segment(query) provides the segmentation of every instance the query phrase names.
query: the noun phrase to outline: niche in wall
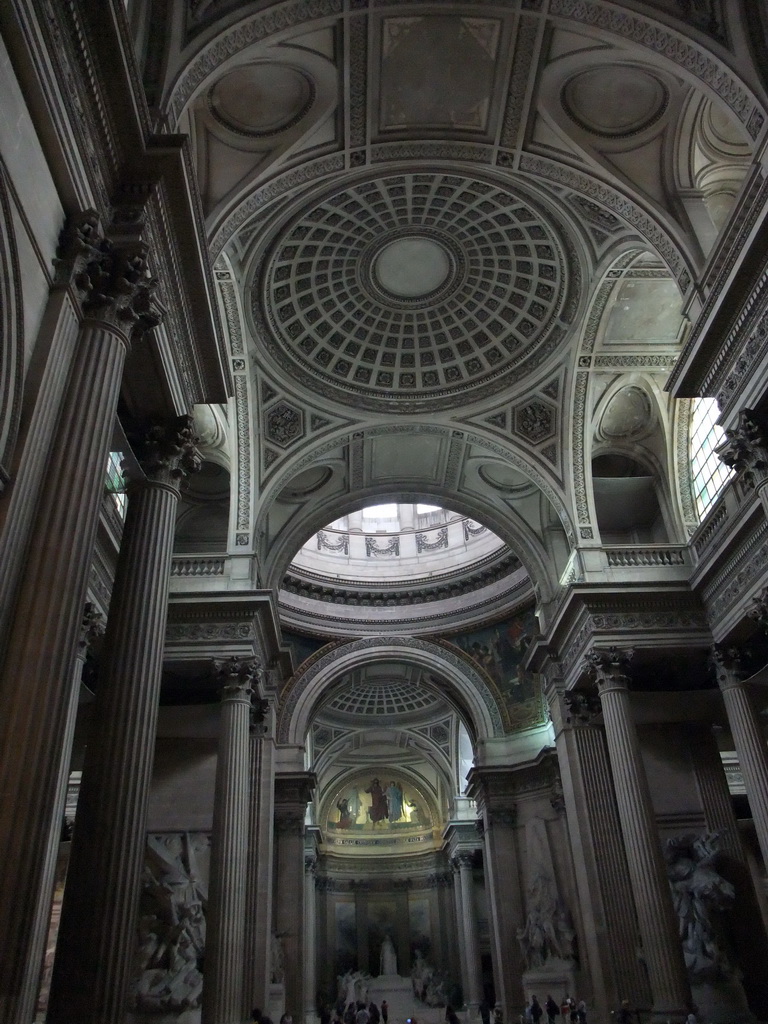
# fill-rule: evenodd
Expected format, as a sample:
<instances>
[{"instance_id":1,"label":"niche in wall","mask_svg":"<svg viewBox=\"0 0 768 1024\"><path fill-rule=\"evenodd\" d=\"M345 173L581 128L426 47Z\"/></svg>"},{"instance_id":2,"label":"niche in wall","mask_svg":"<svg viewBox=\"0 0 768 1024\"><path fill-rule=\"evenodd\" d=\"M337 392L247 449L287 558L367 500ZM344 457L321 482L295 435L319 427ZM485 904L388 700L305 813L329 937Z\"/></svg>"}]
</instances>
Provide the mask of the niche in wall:
<instances>
[{"instance_id":1,"label":"niche in wall","mask_svg":"<svg viewBox=\"0 0 768 1024\"><path fill-rule=\"evenodd\" d=\"M596 513L602 544L634 544L667 543L669 538L662 514L655 479L640 462L624 454L605 453L594 458L592 462L593 493Z\"/></svg>"}]
</instances>

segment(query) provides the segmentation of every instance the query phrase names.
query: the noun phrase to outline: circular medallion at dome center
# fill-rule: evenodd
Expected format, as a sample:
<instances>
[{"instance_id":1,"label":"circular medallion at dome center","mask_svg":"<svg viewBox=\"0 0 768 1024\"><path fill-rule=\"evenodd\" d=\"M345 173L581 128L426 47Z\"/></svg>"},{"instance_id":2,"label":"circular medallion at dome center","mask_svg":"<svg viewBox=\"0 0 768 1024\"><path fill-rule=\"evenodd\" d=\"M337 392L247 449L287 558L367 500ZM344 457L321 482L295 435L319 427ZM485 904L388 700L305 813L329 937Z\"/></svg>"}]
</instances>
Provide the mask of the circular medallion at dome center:
<instances>
[{"instance_id":1,"label":"circular medallion at dome center","mask_svg":"<svg viewBox=\"0 0 768 1024\"><path fill-rule=\"evenodd\" d=\"M558 221L525 189L444 172L393 174L336 188L285 225L260 263L252 291L252 310L257 333L287 371L317 391L356 406L377 409L380 405L445 408L457 397L480 397L503 388L541 363L564 339L578 299L577 288L571 278L568 242Z\"/></svg>"},{"instance_id":2,"label":"circular medallion at dome center","mask_svg":"<svg viewBox=\"0 0 768 1024\"><path fill-rule=\"evenodd\" d=\"M400 238L388 243L378 252L373 261L373 271L377 282L383 291L401 299L420 299L428 296L444 284L451 271L451 260L444 247L432 239L420 235Z\"/></svg>"}]
</instances>

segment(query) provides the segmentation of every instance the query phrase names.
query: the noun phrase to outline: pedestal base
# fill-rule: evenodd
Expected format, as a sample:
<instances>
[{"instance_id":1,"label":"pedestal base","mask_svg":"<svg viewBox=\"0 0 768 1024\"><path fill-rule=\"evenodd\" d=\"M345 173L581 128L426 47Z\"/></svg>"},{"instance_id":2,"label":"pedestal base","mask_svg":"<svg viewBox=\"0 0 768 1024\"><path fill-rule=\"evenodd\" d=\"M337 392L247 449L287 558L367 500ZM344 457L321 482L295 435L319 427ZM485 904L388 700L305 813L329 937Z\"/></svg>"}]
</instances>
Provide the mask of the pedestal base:
<instances>
[{"instance_id":1,"label":"pedestal base","mask_svg":"<svg viewBox=\"0 0 768 1024\"><path fill-rule=\"evenodd\" d=\"M576 978L575 967L572 961L550 959L541 967L528 970L522 975L522 982L526 1000L526 1004L530 1003L532 995L536 995L543 1008L546 1001L547 996L551 994L560 1007L565 997L569 995L573 997L576 991Z\"/></svg>"},{"instance_id":2,"label":"pedestal base","mask_svg":"<svg viewBox=\"0 0 768 1024\"><path fill-rule=\"evenodd\" d=\"M715 1024L750 1024L756 1019L749 1009L744 991L739 980L734 979L706 984L692 984L691 989L693 1001L697 1008L698 1019Z\"/></svg>"},{"instance_id":3,"label":"pedestal base","mask_svg":"<svg viewBox=\"0 0 768 1024\"><path fill-rule=\"evenodd\" d=\"M417 1020L419 1024L442 1024L445 1017L445 1007L427 1007L414 996L412 978L405 978L395 975L382 975L371 979L368 985L368 999L380 1007L382 1000L386 1000L388 1004L388 1024L404 1024L409 1018Z\"/></svg>"}]
</instances>

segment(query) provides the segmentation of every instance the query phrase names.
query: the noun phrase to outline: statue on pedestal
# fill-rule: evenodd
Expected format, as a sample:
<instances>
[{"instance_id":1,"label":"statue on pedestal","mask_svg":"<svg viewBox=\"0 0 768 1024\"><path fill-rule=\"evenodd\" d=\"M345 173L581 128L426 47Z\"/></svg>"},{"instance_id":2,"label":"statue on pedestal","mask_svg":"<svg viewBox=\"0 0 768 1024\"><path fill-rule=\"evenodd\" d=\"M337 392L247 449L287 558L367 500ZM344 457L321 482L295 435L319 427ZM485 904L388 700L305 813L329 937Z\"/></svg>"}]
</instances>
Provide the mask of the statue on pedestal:
<instances>
[{"instance_id":1,"label":"statue on pedestal","mask_svg":"<svg viewBox=\"0 0 768 1024\"><path fill-rule=\"evenodd\" d=\"M390 936L386 935L382 943L380 953L380 959L379 974L385 976L395 976L398 974L396 950Z\"/></svg>"}]
</instances>

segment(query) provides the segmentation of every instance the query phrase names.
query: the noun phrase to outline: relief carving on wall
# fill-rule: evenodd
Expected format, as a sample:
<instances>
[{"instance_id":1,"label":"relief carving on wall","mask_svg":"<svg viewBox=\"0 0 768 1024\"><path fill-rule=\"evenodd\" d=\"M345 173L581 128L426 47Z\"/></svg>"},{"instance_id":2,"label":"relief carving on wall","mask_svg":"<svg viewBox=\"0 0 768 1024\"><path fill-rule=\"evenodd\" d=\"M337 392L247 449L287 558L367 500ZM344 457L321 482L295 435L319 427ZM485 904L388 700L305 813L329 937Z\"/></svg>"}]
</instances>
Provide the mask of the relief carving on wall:
<instances>
[{"instance_id":1,"label":"relief carving on wall","mask_svg":"<svg viewBox=\"0 0 768 1024\"><path fill-rule=\"evenodd\" d=\"M203 983L202 962L205 946L205 912L208 892L209 836L199 833L162 833L148 835L139 920L138 971L132 994L132 1006L141 1013L152 1014L193 1009L200 1007Z\"/></svg>"}]
</instances>

